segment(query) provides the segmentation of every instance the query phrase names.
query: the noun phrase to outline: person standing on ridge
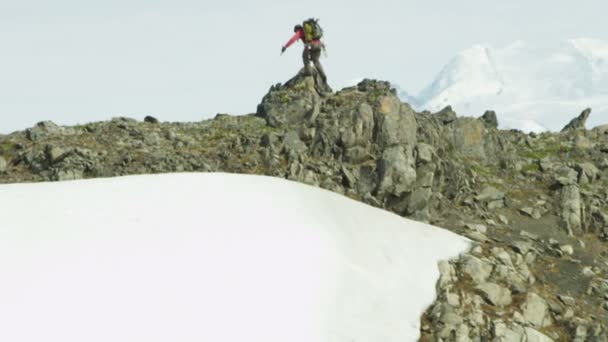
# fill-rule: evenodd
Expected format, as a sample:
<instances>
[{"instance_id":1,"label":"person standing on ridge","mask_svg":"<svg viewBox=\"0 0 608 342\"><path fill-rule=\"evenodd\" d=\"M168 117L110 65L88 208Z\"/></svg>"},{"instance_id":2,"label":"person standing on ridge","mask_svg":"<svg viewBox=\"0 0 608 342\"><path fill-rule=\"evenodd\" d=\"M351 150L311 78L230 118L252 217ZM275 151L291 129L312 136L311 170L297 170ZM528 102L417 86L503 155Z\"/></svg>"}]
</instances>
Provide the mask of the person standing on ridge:
<instances>
[{"instance_id":1,"label":"person standing on ridge","mask_svg":"<svg viewBox=\"0 0 608 342\"><path fill-rule=\"evenodd\" d=\"M325 45L321 41L324 32L318 23L318 19L311 19L306 20L302 25L296 25L294 28L294 34L288 42L281 48L281 54L285 52L286 49L299 39L304 43L304 49L302 57L303 59L305 74L308 75L312 75L312 71L310 67L310 63L311 61L314 65L324 83L327 84L327 77L319 60L322 50L325 50Z\"/></svg>"}]
</instances>

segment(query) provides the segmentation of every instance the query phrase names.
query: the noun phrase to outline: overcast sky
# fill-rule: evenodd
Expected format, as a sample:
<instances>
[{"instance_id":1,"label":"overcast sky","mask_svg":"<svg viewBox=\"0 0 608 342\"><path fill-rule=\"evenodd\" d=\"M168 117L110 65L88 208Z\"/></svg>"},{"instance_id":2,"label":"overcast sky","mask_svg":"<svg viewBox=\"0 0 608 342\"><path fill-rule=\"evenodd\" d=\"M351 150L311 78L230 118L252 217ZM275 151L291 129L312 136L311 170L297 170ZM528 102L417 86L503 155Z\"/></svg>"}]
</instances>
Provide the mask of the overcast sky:
<instances>
[{"instance_id":1,"label":"overcast sky","mask_svg":"<svg viewBox=\"0 0 608 342\"><path fill-rule=\"evenodd\" d=\"M456 53L477 43L501 47L519 39L533 42L556 41L578 37L587 37L608 40L608 26L605 22L608 2L600 0L536 0L532 1L516 0L403 0L347 1L225 0L212 2L203 0L106 0L102 1L68 0L0 0L0 134L26 128L41 120L51 120L61 124L73 124L124 116L141 119L148 114L165 121L197 121L220 113L240 114L251 113L271 85L289 79L301 66L301 44L293 45L283 56L279 56L281 46L291 37L293 25L310 16L321 18L329 56L322 60L331 83L336 89L360 77L379 78L399 84L414 95L428 84L441 69Z\"/></svg>"}]
</instances>

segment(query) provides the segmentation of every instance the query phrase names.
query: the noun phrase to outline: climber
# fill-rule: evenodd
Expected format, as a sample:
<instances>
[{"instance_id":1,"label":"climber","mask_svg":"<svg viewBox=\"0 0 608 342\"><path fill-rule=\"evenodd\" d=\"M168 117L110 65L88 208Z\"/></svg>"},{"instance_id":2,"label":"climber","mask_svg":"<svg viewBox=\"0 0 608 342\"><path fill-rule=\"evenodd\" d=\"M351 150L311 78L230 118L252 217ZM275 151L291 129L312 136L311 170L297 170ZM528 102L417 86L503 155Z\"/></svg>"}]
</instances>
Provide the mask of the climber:
<instances>
[{"instance_id":1,"label":"climber","mask_svg":"<svg viewBox=\"0 0 608 342\"><path fill-rule=\"evenodd\" d=\"M312 75L312 71L310 67L310 62L313 62L314 65L324 83L327 83L327 78L319 59L322 51L325 50L325 45L321 41L323 31L318 23L318 19L311 19L306 20L302 25L297 24L294 28L294 36L281 48L281 55L290 46L299 39L304 43L304 50L302 55L304 66L305 75Z\"/></svg>"}]
</instances>

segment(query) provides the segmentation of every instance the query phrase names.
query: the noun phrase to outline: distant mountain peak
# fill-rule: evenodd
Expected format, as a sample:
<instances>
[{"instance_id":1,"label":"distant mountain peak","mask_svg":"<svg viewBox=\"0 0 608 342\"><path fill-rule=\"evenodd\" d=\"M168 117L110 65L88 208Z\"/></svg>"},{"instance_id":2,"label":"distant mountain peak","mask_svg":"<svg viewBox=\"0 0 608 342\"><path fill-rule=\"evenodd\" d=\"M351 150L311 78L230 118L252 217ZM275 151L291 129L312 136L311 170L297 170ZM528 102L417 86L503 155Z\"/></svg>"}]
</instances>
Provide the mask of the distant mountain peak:
<instances>
[{"instance_id":1,"label":"distant mountain peak","mask_svg":"<svg viewBox=\"0 0 608 342\"><path fill-rule=\"evenodd\" d=\"M590 38L578 38L559 42L544 42L537 44L519 40L502 48L495 48L485 45L477 44L460 52L443 68L432 82L417 96L402 97L403 100L413 104L417 110L437 111L449 105L462 114L477 116L490 109L497 112L505 128L517 128L525 131L558 130L575 114L588 107L597 108L598 113L592 124L600 124L599 119L608 115L608 42Z\"/></svg>"}]
</instances>

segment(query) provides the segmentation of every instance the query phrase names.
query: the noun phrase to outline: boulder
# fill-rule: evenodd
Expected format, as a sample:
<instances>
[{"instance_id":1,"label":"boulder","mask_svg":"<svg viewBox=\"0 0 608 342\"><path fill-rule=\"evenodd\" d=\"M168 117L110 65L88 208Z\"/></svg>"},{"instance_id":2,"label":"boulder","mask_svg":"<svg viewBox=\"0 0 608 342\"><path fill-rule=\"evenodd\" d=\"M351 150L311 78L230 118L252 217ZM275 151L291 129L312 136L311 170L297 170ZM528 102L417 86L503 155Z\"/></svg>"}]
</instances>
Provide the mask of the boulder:
<instances>
[{"instance_id":1,"label":"boulder","mask_svg":"<svg viewBox=\"0 0 608 342\"><path fill-rule=\"evenodd\" d=\"M62 132L62 128L51 121L41 121L43 122L38 122L35 126L26 130L26 135L29 140L34 141L38 141L46 138L53 135L59 134Z\"/></svg>"},{"instance_id":2,"label":"boulder","mask_svg":"<svg viewBox=\"0 0 608 342\"><path fill-rule=\"evenodd\" d=\"M538 328L542 328L547 326L551 324L551 319L547 302L541 297L534 293L528 293L525 301L522 306L523 314L524 319L532 326Z\"/></svg>"},{"instance_id":3,"label":"boulder","mask_svg":"<svg viewBox=\"0 0 608 342\"><path fill-rule=\"evenodd\" d=\"M591 113L591 108L587 108L577 117L573 119L563 128L561 132L566 132L580 130L585 130L585 125L588 118Z\"/></svg>"},{"instance_id":4,"label":"boulder","mask_svg":"<svg viewBox=\"0 0 608 342\"><path fill-rule=\"evenodd\" d=\"M498 122L496 113L493 111L486 111L482 116L480 119L483 121L487 128L492 129L497 129L498 127Z\"/></svg>"},{"instance_id":5,"label":"boulder","mask_svg":"<svg viewBox=\"0 0 608 342\"><path fill-rule=\"evenodd\" d=\"M539 331L529 327L526 327L525 329L527 340L527 342L553 342L554 340L540 332Z\"/></svg>"},{"instance_id":6,"label":"boulder","mask_svg":"<svg viewBox=\"0 0 608 342\"><path fill-rule=\"evenodd\" d=\"M300 124L309 118L316 115L320 109L321 99L315 88L315 81L312 77L299 74L284 85L279 84L271 87L269 91L258 106L256 115L265 119L268 125L274 127L282 127L294 124Z\"/></svg>"},{"instance_id":7,"label":"boulder","mask_svg":"<svg viewBox=\"0 0 608 342\"><path fill-rule=\"evenodd\" d=\"M511 291L504 287L497 284L488 282L481 284L476 287L481 293L483 298L492 305L497 306L506 306L512 303Z\"/></svg>"},{"instance_id":8,"label":"boulder","mask_svg":"<svg viewBox=\"0 0 608 342\"><path fill-rule=\"evenodd\" d=\"M578 173L578 182L581 184L585 184L592 183L598 179L600 175L600 170L593 164L589 162L579 163L575 165L575 169Z\"/></svg>"},{"instance_id":9,"label":"boulder","mask_svg":"<svg viewBox=\"0 0 608 342\"><path fill-rule=\"evenodd\" d=\"M380 148L385 148L397 145L408 145L413 149L417 141L416 135L417 129L417 125L414 111L408 106L402 103L396 96L391 94L380 97L376 105L374 120L376 124L375 141Z\"/></svg>"},{"instance_id":10,"label":"boulder","mask_svg":"<svg viewBox=\"0 0 608 342\"><path fill-rule=\"evenodd\" d=\"M412 186L416 179L416 171L413 158L410 152L400 146L397 146L386 149L383 153L381 158L378 163L377 169L378 169L379 180L376 192L381 195L390 194L396 196L400 196L404 193L412 190Z\"/></svg>"},{"instance_id":11,"label":"boulder","mask_svg":"<svg viewBox=\"0 0 608 342\"><path fill-rule=\"evenodd\" d=\"M461 271L471 277L476 284L482 284L486 282L490 275L493 269L493 265L486 261L478 258L471 255L467 255L462 258Z\"/></svg>"}]
</instances>

